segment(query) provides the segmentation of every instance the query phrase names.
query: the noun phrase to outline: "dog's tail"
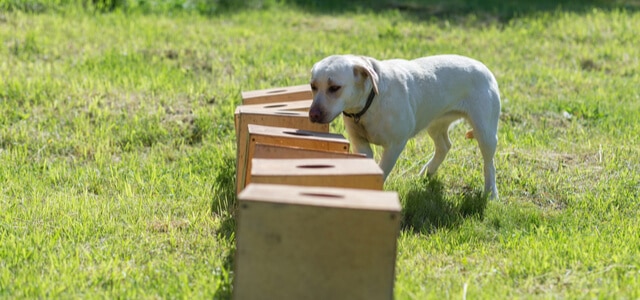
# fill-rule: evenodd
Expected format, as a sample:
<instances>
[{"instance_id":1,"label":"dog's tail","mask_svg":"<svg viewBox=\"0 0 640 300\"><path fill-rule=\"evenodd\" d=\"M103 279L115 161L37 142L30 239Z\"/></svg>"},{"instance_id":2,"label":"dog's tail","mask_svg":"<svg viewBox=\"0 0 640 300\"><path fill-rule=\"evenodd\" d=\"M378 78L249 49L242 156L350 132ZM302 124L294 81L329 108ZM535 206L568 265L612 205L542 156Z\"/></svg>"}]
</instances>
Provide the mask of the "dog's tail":
<instances>
[{"instance_id":1,"label":"dog's tail","mask_svg":"<svg viewBox=\"0 0 640 300\"><path fill-rule=\"evenodd\" d=\"M465 137L465 138L470 139L474 139L474 135L473 130L470 130L466 132Z\"/></svg>"}]
</instances>

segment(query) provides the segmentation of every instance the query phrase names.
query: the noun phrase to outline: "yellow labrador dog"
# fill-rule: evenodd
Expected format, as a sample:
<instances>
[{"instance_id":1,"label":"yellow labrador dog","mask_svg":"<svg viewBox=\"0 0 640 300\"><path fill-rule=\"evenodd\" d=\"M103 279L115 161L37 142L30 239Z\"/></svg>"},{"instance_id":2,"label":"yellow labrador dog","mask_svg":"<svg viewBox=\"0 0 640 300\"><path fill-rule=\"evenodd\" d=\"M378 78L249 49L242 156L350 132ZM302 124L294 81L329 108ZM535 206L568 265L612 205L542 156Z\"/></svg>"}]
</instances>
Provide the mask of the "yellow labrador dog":
<instances>
[{"instance_id":1,"label":"yellow labrador dog","mask_svg":"<svg viewBox=\"0 0 640 300\"><path fill-rule=\"evenodd\" d=\"M444 159L451 146L448 131L454 121L464 117L474 129L467 133L467 138L476 138L484 160L485 194L492 198L498 198L495 175L494 159L497 143L497 129L501 105L498 85L492 73L484 64L471 58L455 55L439 55L410 60L397 59L380 61L370 57L347 55L333 55L325 58L315 64L311 71L311 84L313 100L309 113L310 121L327 124L343 113L345 126L355 151L373 157L370 143L382 146L384 150L379 165L387 178L408 140L425 128L435 144L435 153L419 173L434 174Z\"/></svg>"}]
</instances>

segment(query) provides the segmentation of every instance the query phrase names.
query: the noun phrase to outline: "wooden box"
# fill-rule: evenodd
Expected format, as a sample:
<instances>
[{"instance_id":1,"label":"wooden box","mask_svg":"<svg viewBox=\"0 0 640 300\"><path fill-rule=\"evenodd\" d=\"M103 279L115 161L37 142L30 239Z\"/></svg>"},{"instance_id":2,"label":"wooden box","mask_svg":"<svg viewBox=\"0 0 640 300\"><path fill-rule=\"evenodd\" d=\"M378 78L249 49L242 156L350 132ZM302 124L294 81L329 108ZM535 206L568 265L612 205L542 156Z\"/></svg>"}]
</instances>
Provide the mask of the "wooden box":
<instances>
[{"instance_id":1,"label":"wooden box","mask_svg":"<svg viewBox=\"0 0 640 300\"><path fill-rule=\"evenodd\" d=\"M331 152L338 152L349 153L349 143L342 135L337 134L309 131L298 129L248 124L246 138L238 141L236 176L237 194L246 186L246 178L249 174L247 171L251 169L251 159L253 158L256 144L283 145L307 149Z\"/></svg>"},{"instance_id":2,"label":"wooden box","mask_svg":"<svg viewBox=\"0 0 640 300\"><path fill-rule=\"evenodd\" d=\"M264 144L260 143L250 143L248 154L247 158L248 162L244 168L245 178L245 182L244 186L250 182L251 175L252 161L253 158L275 159L291 159L314 158L337 158L341 159L354 158L366 158L365 154L345 152L341 148L340 152L334 151L320 150L309 148L298 147L287 145Z\"/></svg>"},{"instance_id":3,"label":"wooden box","mask_svg":"<svg viewBox=\"0 0 640 300\"><path fill-rule=\"evenodd\" d=\"M236 133L236 137L242 137L246 132L247 125L252 124L268 126L275 126L322 132L329 132L330 124L312 123L309 119L308 112L304 110L286 109L275 109L263 108L270 105L244 105L236 107L234 119Z\"/></svg>"},{"instance_id":4,"label":"wooden box","mask_svg":"<svg viewBox=\"0 0 640 300\"><path fill-rule=\"evenodd\" d=\"M253 158L250 175L246 180L246 184L253 183L278 184L306 186L333 187L382 190L384 182L383 176L383 172L372 158L333 158L329 159L325 158L311 159L267 159Z\"/></svg>"},{"instance_id":5,"label":"wooden box","mask_svg":"<svg viewBox=\"0 0 640 300\"><path fill-rule=\"evenodd\" d=\"M235 114L236 146L236 158L237 156L236 170L238 171L243 168L246 160L246 155L248 132L248 125L252 124L268 126L274 126L321 132L329 132L329 124L325 124L313 123L309 121L308 112L304 111L297 111L289 105L290 110L263 107L268 105L244 105L236 107ZM297 104L289 104L298 107L303 107L309 103ZM237 181L237 186L245 186L238 181Z\"/></svg>"},{"instance_id":6,"label":"wooden box","mask_svg":"<svg viewBox=\"0 0 640 300\"><path fill-rule=\"evenodd\" d=\"M239 195L238 218L236 233L236 244L233 298L237 300L254 299L367 299L393 299L393 292L396 252L396 244L400 229L401 209L397 194L393 192L332 188L305 187L278 185L251 184Z\"/></svg>"},{"instance_id":7,"label":"wooden box","mask_svg":"<svg viewBox=\"0 0 640 300\"><path fill-rule=\"evenodd\" d=\"M309 84L284 87L250 91L243 92L241 93L243 105L260 104L276 102L280 102L312 99L312 92Z\"/></svg>"}]
</instances>

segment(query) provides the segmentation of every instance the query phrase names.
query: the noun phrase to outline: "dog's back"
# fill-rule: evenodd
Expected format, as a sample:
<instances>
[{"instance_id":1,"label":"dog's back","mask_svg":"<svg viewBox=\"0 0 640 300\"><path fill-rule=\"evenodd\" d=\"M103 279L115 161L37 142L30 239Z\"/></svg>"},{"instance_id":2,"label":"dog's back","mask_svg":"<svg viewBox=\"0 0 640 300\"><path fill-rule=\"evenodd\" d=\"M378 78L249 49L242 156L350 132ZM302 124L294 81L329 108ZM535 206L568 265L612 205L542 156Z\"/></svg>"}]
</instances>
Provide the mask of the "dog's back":
<instances>
[{"instance_id":1,"label":"dog's back","mask_svg":"<svg viewBox=\"0 0 640 300\"><path fill-rule=\"evenodd\" d=\"M448 113L455 111L465 112L470 109L477 109L488 110L486 114L498 116L500 109L500 100L498 84L490 70L482 63L474 59L458 55L435 55L412 60L394 59L374 62L380 70L379 84L381 93L388 94L388 98L394 98L395 106L403 106L402 101L407 101L416 116L414 134L427 127L431 122Z\"/></svg>"}]
</instances>

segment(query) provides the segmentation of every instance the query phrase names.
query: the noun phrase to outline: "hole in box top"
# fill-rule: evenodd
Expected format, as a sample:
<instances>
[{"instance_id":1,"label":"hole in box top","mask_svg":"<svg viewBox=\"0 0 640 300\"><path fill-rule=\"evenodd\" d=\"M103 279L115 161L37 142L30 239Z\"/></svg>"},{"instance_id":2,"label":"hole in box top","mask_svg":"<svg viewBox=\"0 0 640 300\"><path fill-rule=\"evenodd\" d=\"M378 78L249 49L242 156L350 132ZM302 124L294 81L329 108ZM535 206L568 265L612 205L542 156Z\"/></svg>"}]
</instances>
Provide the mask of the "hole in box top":
<instances>
[{"instance_id":1,"label":"hole in box top","mask_svg":"<svg viewBox=\"0 0 640 300\"><path fill-rule=\"evenodd\" d=\"M266 93L270 94L281 93L288 91L285 89L278 89L280 90L275 90L269 91Z\"/></svg>"},{"instance_id":2,"label":"hole in box top","mask_svg":"<svg viewBox=\"0 0 640 300\"><path fill-rule=\"evenodd\" d=\"M323 193L311 193L301 192L300 195L305 196L317 197L330 198L344 198L344 195L340 195Z\"/></svg>"},{"instance_id":3,"label":"hole in box top","mask_svg":"<svg viewBox=\"0 0 640 300\"><path fill-rule=\"evenodd\" d=\"M274 114L283 115L299 115L301 114L297 112L281 111L278 111L274 112Z\"/></svg>"},{"instance_id":4,"label":"hole in box top","mask_svg":"<svg viewBox=\"0 0 640 300\"><path fill-rule=\"evenodd\" d=\"M274 104L272 105L267 105L262 108L276 108L288 106L285 104Z\"/></svg>"},{"instance_id":5,"label":"hole in box top","mask_svg":"<svg viewBox=\"0 0 640 300\"><path fill-rule=\"evenodd\" d=\"M306 132L300 131L283 131L284 134L300 136L312 136L312 134Z\"/></svg>"},{"instance_id":6,"label":"hole in box top","mask_svg":"<svg viewBox=\"0 0 640 300\"><path fill-rule=\"evenodd\" d=\"M329 168L333 168L336 166L332 165L317 164L313 165L300 165L296 166L297 168L310 169L320 169Z\"/></svg>"}]
</instances>

